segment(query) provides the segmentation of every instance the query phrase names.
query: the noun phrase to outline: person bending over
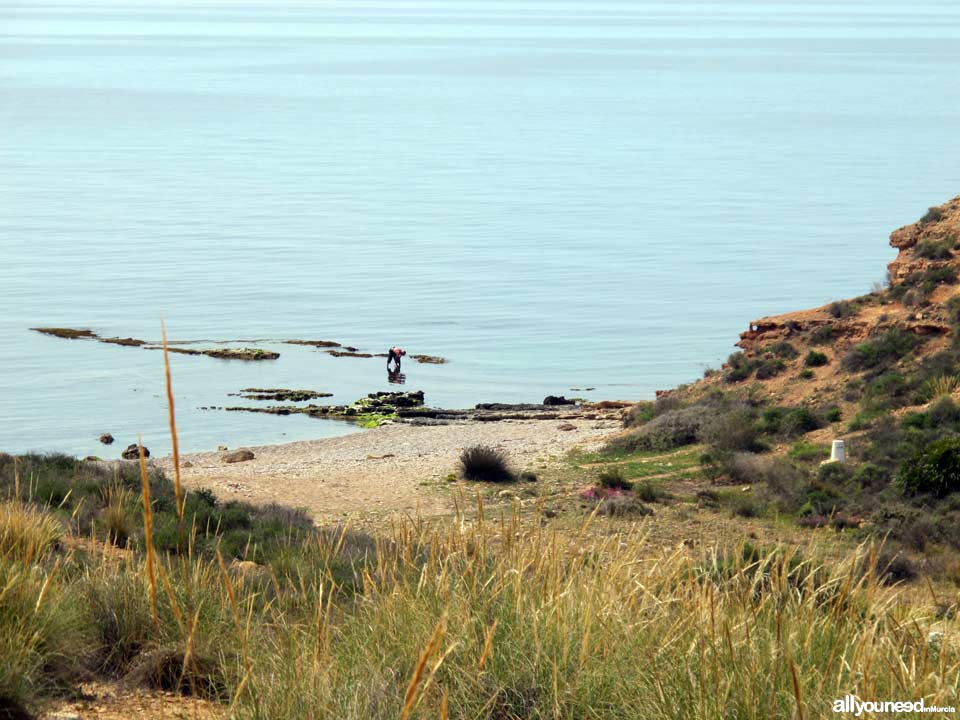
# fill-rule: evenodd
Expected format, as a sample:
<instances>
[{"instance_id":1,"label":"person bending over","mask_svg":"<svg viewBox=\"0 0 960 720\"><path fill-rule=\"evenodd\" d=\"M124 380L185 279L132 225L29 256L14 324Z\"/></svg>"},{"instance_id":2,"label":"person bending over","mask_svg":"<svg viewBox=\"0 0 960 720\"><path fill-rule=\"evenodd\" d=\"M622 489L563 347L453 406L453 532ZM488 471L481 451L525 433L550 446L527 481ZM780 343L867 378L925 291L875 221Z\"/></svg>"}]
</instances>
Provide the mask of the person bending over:
<instances>
[{"instance_id":1,"label":"person bending over","mask_svg":"<svg viewBox=\"0 0 960 720\"><path fill-rule=\"evenodd\" d=\"M406 355L406 351L399 347L393 347L389 349L387 365L389 371L391 363L395 363L394 371L399 371L401 366L401 358Z\"/></svg>"}]
</instances>

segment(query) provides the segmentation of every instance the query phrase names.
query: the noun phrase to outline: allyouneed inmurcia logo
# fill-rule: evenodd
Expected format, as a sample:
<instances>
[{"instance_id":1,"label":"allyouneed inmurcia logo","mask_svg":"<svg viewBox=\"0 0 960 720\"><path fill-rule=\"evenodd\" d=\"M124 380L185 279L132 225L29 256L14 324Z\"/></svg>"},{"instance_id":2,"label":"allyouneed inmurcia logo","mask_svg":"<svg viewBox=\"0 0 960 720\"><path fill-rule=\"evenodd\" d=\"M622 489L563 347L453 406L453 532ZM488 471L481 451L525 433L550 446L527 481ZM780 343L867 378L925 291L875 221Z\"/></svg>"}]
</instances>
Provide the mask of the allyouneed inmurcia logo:
<instances>
[{"instance_id":1,"label":"allyouneed inmurcia logo","mask_svg":"<svg viewBox=\"0 0 960 720\"><path fill-rule=\"evenodd\" d=\"M858 718L865 714L882 713L954 713L955 707L933 706L927 706L923 698L913 701L862 701L852 695L846 695L845 698L833 700L833 713L849 713Z\"/></svg>"}]
</instances>

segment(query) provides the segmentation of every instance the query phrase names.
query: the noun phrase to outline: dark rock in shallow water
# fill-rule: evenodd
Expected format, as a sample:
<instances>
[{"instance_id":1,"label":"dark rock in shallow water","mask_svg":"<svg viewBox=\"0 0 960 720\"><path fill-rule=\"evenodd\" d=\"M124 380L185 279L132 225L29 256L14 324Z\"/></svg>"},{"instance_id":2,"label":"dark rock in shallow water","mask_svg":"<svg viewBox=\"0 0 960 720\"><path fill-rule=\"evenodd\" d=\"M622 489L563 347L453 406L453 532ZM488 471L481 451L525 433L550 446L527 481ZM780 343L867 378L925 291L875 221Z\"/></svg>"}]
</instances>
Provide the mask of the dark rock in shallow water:
<instances>
[{"instance_id":1,"label":"dark rock in shallow water","mask_svg":"<svg viewBox=\"0 0 960 720\"><path fill-rule=\"evenodd\" d=\"M280 354L276 352L263 350L255 348L226 348L228 349L207 350L202 353L207 356L220 359L231 359L249 361L274 360L279 358Z\"/></svg>"},{"instance_id":2,"label":"dark rock in shallow water","mask_svg":"<svg viewBox=\"0 0 960 720\"><path fill-rule=\"evenodd\" d=\"M276 360L280 357L280 353L253 348L232 348L201 350L186 348L169 347L167 352L195 356L202 355L218 359L249 361ZM161 350L163 346L155 345L145 345L143 349L154 350Z\"/></svg>"},{"instance_id":3,"label":"dark rock in shallow water","mask_svg":"<svg viewBox=\"0 0 960 720\"><path fill-rule=\"evenodd\" d=\"M543 399L543 405L553 406L566 405L574 405L576 401L567 399L563 396L555 396L549 395Z\"/></svg>"},{"instance_id":4,"label":"dark rock in shallow water","mask_svg":"<svg viewBox=\"0 0 960 720\"><path fill-rule=\"evenodd\" d=\"M127 337L128 338L113 337L115 338L98 338L99 342L131 347L140 347L146 345L146 341L139 339Z\"/></svg>"},{"instance_id":5,"label":"dark rock in shallow water","mask_svg":"<svg viewBox=\"0 0 960 720\"><path fill-rule=\"evenodd\" d=\"M49 327L38 327L29 329L37 332L55 337L67 339L91 339L99 337L94 332L88 329L61 328Z\"/></svg>"},{"instance_id":6,"label":"dark rock in shallow water","mask_svg":"<svg viewBox=\"0 0 960 720\"><path fill-rule=\"evenodd\" d=\"M99 440L102 444L109 445L113 443L115 439L110 433L103 433L99 438Z\"/></svg>"},{"instance_id":7,"label":"dark rock in shallow water","mask_svg":"<svg viewBox=\"0 0 960 720\"><path fill-rule=\"evenodd\" d=\"M354 350L349 350L345 349L344 351L332 350L326 350L327 353L334 357L343 357L366 358L371 358L375 355L368 353L361 353Z\"/></svg>"},{"instance_id":8,"label":"dark rock in shallow water","mask_svg":"<svg viewBox=\"0 0 960 720\"><path fill-rule=\"evenodd\" d=\"M139 448L137 444L132 444L122 451L121 456L124 459L131 460L135 460L139 459ZM150 457L150 453L149 448L143 447L143 451L144 457Z\"/></svg>"},{"instance_id":9,"label":"dark rock in shallow water","mask_svg":"<svg viewBox=\"0 0 960 720\"><path fill-rule=\"evenodd\" d=\"M325 340L286 340L284 344L300 345L321 348L332 348L341 347L341 343Z\"/></svg>"},{"instance_id":10,"label":"dark rock in shallow water","mask_svg":"<svg viewBox=\"0 0 960 720\"><path fill-rule=\"evenodd\" d=\"M363 404L372 407L376 407L389 406L393 408L401 408L418 407L424 404L425 396L423 391L397 392L380 391L375 393L370 393L365 400L361 400L358 404Z\"/></svg>"},{"instance_id":11,"label":"dark rock in shallow water","mask_svg":"<svg viewBox=\"0 0 960 720\"><path fill-rule=\"evenodd\" d=\"M246 399L262 401L300 402L319 398L332 397L332 393L307 390L297 390L281 388L245 388L239 393L231 393L230 396L238 396Z\"/></svg>"},{"instance_id":12,"label":"dark rock in shallow water","mask_svg":"<svg viewBox=\"0 0 960 720\"><path fill-rule=\"evenodd\" d=\"M421 354L413 355L410 357L419 363L426 364L445 364L450 361L444 357Z\"/></svg>"}]
</instances>

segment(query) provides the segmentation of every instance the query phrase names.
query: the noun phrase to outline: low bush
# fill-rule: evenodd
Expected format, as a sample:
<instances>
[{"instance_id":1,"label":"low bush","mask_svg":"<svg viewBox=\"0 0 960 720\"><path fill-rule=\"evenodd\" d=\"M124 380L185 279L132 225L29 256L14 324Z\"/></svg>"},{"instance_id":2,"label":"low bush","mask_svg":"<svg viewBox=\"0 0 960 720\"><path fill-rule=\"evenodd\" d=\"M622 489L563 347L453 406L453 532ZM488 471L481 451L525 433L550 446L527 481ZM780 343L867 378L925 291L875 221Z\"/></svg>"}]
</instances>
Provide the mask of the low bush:
<instances>
[{"instance_id":1,"label":"low bush","mask_svg":"<svg viewBox=\"0 0 960 720\"><path fill-rule=\"evenodd\" d=\"M500 450L484 445L477 445L463 450L460 455L460 475L464 480L498 483L514 481L514 476L509 466L506 455Z\"/></svg>"},{"instance_id":2,"label":"low bush","mask_svg":"<svg viewBox=\"0 0 960 720\"><path fill-rule=\"evenodd\" d=\"M632 490L633 484L627 480L621 468L617 467L609 467L602 470L597 477L597 485L602 488L616 490Z\"/></svg>"},{"instance_id":3,"label":"low bush","mask_svg":"<svg viewBox=\"0 0 960 720\"><path fill-rule=\"evenodd\" d=\"M765 351L770 353L776 357L788 360L793 359L799 356L799 353L793 345L785 341L780 341L766 348Z\"/></svg>"},{"instance_id":4,"label":"low bush","mask_svg":"<svg viewBox=\"0 0 960 720\"><path fill-rule=\"evenodd\" d=\"M612 517L641 517L648 516L653 514L653 510L636 497L627 495L613 495L603 499L600 504L599 509L600 514Z\"/></svg>"},{"instance_id":5,"label":"low bush","mask_svg":"<svg viewBox=\"0 0 960 720\"><path fill-rule=\"evenodd\" d=\"M829 360L827 354L814 350L809 351L804 360L805 367L820 367L828 364Z\"/></svg>"},{"instance_id":6,"label":"low bush","mask_svg":"<svg viewBox=\"0 0 960 720\"><path fill-rule=\"evenodd\" d=\"M777 357L773 359L766 359L759 361L756 367L756 378L762 380L772 378L782 373L786 368L785 361Z\"/></svg>"},{"instance_id":7,"label":"low bush","mask_svg":"<svg viewBox=\"0 0 960 720\"><path fill-rule=\"evenodd\" d=\"M960 437L952 436L935 440L918 452L910 462L905 463L901 466L897 476L897 482L906 495L930 494L940 499L951 493L960 491Z\"/></svg>"},{"instance_id":8,"label":"low bush","mask_svg":"<svg viewBox=\"0 0 960 720\"><path fill-rule=\"evenodd\" d=\"M729 383L740 382L749 378L755 369L757 365L756 361L750 359L742 352L737 352L730 355L727 360L727 369L723 376L725 381Z\"/></svg>"},{"instance_id":9,"label":"low bush","mask_svg":"<svg viewBox=\"0 0 960 720\"><path fill-rule=\"evenodd\" d=\"M665 451L698 442L701 427L708 415L704 406L697 405L689 407L671 410L657 416L635 431L610 441L605 448L605 452L609 455L627 454L638 451Z\"/></svg>"},{"instance_id":10,"label":"low bush","mask_svg":"<svg viewBox=\"0 0 960 720\"><path fill-rule=\"evenodd\" d=\"M623 422L623 427L628 428L642 426L651 420L656 414L655 402L645 401L638 403L631 407L624 413Z\"/></svg>"},{"instance_id":11,"label":"low bush","mask_svg":"<svg viewBox=\"0 0 960 720\"><path fill-rule=\"evenodd\" d=\"M762 414L762 427L765 433L789 438L799 436L820 428L825 424L824 419L818 414L806 407L782 407L776 406L764 410Z\"/></svg>"},{"instance_id":12,"label":"low bush","mask_svg":"<svg viewBox=\"0 0 960 720\"><path fill-rule=\"evenodd\" d=\"M747 451L754 452L766 449L765 445L760 441L761 428L756 419L755 412L749 408L742 406L723 411L715 412L702 420L700 439L709 444L715 449L722 451Z\"/></svg>"},{"instance_id":13,"label":"low bush","mask_svg":"<svg viewBox=\"0 0 960 720\"><path fill-rule=\"evenodd\" d=\"M956 242L951 238L943 238L939 239L924 239L915 246L915 253L920 257L924 259L936 261L948 260L952 258L952 251Z\"/></svg>"},{"instance_id":14,"label":"low bush","mask_svg":"<svg viewBox=\"0 0 960 720\"><path fill-rule=\"evenodd\" d=\"M831 324L824 324L811 331L810 336L811 343L815 345L824 345L832 343L835 339L836 333L834 326Z\"/></svg>"},{"instance_id":15,"label":"low bush","mask_svg":"<svg viewBox=\"0 0 960 720\"><path fill-rule=\"evenodd\" d=\"M802 461L822 460L828 458L830 454L830 447L823 444L814 444L803 441L799 441L791 447L788 453L789 457Z\"/></svg>"},{"instance_id":16,"label":"low bush","mask_svg":"<svg viewBox=\"0 0 960 720\"><path fill-rule=\"evenodd\" d=\"M930 207L926 213L920 218L919 222L922 224L929 224L938 222L944 218L944 212L938 207Z\"/></svg>"},{"instance_id":17,"label":"low bush","mask_svg":"<svg viewBox=\"0 0 960 720\"><path fill-rule=\"evenodd\" d=\"M843 358L842 363L845 370L853 372L888 367L910 354L921 342L917 336L900 328L894 328L884 332L879 336L858 344Z\"/></svg>"},{"instance_id":18,"label":"low bush","mask_svg":"<svg viewBox=\"0 0 960 720\"><path fill-rule=\"evenodd\" d=\"M832 303L828 308L828 313L833 317L837 319L842 319L852 317L858 314L859 310L856 304L850 301L838 301Z\"/></svg>"}]
</instances>

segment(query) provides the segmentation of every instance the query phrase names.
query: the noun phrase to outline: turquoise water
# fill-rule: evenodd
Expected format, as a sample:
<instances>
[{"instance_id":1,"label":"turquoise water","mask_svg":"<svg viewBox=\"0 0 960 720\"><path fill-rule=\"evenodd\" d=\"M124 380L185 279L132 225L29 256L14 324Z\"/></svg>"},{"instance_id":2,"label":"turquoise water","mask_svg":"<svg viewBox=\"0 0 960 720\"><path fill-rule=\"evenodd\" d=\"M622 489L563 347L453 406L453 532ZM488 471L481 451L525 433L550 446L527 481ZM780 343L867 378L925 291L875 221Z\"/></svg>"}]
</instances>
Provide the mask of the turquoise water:
<instances>
[{"instance_id":1,"label":"turquoise water","mask_svg":"<svg viewBox=\"0 0 960 720\"><path fill-rule=\"evenodd\" d=\"M143 432L145 444L162 453L167 447L160 356L155 352L42 337L26 329L34 325L89 326L102 334L158 338L161 315L175 339L330 338L380 353L391 343L452 359L446 366L405 365L408 389L424 389L431 403L458 407L482 401L534 401L551 394L638 398L696 377L731 351L738 334L755 317L862 293L884 276L888 232L960 191L960 7L952 2L678 2L415 0L408 2L132 2L125 0L13 0L0 7L0 447L112 454ZM251 365L180 356L173 367L183 446L198 449L322 436L352 429L332 422L197 410L249 385L327 389L342 403L388 386L382 360L335 359L310 349L280 345L280 361ZM109 451L95 441L106 430L119 439Z\"/></svg>"}]
</instances>

